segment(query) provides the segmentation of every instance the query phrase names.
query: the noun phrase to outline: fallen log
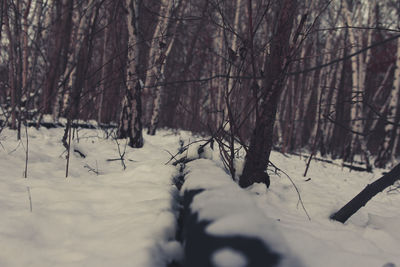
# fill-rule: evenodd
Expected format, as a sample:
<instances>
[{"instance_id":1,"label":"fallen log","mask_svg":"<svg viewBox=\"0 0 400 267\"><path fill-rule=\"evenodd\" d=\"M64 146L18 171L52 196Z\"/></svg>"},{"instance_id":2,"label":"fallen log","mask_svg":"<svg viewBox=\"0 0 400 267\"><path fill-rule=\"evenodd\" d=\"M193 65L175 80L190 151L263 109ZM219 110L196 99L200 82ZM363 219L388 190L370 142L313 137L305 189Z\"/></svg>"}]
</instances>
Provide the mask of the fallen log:
<instances>
[{"instance_id":1,"label":"fallen log","mask_svg":"<svg viewBox=\"0 0 400 267\"><path fill-rule=\"evenodd\" d=\"M389 172L385 174L380 178L374 182L368 185L357 195L338 211L330 216L331 219L344 223L355 213L362 207L366 205L368 201L372 199L376 195L395 183L396 181L400 179L400 164L398 164Z\"/></svg>"}]
</instances>

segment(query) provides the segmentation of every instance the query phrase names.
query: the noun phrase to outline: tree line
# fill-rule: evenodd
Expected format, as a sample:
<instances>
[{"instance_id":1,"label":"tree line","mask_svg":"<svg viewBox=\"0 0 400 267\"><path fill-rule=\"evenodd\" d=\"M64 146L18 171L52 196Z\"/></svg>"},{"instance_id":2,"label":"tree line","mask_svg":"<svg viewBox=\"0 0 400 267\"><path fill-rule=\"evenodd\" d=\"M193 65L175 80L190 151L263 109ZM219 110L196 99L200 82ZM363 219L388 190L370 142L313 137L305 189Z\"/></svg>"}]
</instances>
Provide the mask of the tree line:
<instances>
[{"instance_id":1,"label":"tree line","mask_svg":"<svg viewBox=\"0 0 400 267\"><path fill-rule=\"evenodd\" d=\"M243 148L246 152L245 166L239 182L244 187L256 182L270 183L265 171L271 150L276 149L285 153L305 150L349 162L362 161L368 169L385 166L394 161L399 152L400 28L400 3L395 0L232 0L0 0L0 99L2 124L21 131L21 125L28 121L39 123L50 116L54 121L66 117L70 125L75 120L95 120L99 123L118 125L118 138L128 138L130 147L143 147L143 130L153 135L159 127L179 128L207 134L220 145L222 158L231 174L235 178L237 150Z\"/></svg>"}]
</instances>

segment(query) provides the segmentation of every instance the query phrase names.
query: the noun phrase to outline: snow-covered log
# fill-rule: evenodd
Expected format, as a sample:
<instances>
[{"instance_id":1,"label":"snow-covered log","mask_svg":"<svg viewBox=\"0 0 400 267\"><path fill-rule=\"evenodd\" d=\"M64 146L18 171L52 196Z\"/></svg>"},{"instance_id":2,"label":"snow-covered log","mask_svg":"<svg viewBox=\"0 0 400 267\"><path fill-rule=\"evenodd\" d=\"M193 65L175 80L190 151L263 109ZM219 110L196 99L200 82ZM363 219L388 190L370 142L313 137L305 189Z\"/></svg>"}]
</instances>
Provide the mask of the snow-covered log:
<instances>
[{"instance_id":1,"label":"snow-covered log","mask_svg":"<svg viewBox=\"0 0 400 267\"><path fill-rule=\"evenodd\" d=\"M181 235L184 245L184 266L196 267L213 266L303 266L291 252L277 228L274 221L265 217L247 193L233 182L230 176L226 173L212 161L204 159L198 159L188 164L184 183L181 189L181 195L183 199L183 207L181 219L182 230Z\"/></svg>"}]
</instances>

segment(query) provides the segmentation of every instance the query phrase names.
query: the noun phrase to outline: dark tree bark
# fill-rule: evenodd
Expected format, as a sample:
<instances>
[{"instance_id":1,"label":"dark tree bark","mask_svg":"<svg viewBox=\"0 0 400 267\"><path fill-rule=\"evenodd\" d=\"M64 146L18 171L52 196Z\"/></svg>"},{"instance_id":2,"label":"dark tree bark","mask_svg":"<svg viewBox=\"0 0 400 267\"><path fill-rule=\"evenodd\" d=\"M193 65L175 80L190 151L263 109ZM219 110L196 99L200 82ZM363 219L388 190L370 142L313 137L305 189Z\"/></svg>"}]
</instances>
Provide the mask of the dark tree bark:
<instances>
[{"instance_id":1,"label":"dark tree bark","mask_svg":"<svg viewBox=\"0 0 400 267\"><path fill-rule=\"evenodd\" d=\"M53 26L54 34L54 43L50 46L48 58L49 58L47 73L43 91L41 113L44 114L51 114L53 102L57 91L57 82L66 65L68 54L69 45L72 28L73 1L57 1L55 9L55 22Z\"/></svg>"},{"instance_id":2,"label":"dark tree bark","mask_svg":"<svg viewBox=\"0 0 400 267\"><path fill-rule=\"evenodd\" d=\"M290 46L290 37L297 5L297 1L293 0L285 0L278 3L276 8L276 17L271 45L271 50L265 62L264 69L266 76L263 82L262 97L259 112L256 118L256 124L251 137L250 144L245 160L244 169L239 181L240 187L247 187L255 183L265 183L268 188L270 183L266 170L269 162L269 158L272 147L273 137L273 131L279 98L283 89L285 78L285 73L289 62Z\"/></svg>"},{"instance_id":3,"label":"dark tree bark","mask_svg":"<svg viewBox=\"0 0 400 267\"><path fill-rule=\"evenodd\" d=\"M1 39L2 33L3 23L3 19L5 11L6 3L6 1L5 0L1 0L0 3L0 41Z\"/></svg>"},{"instance_id":4,"label":"dark tree bark","mask_svg":"<svg viewBox=\"0 0 400 267\"><path fill-rule=\"evenodd\" d=\"M136 84L133 99L133 110L136 112L133 121L133 135L130 139L128 145L132 147L139 148L143 147L144 143L142 132L143 127L142 120L142 103L141 99L142 91L142 87L139 81Z\"/></svg>"},{"instance_id":5,"label":"dark tree bark","mask_svg":"<svg viewBox=\"0 0 400 267\"><path fill-rule=\"evenodd\" d=\"M371 184L367 185L360 193L349 202L337 212L333 214L330 218L337 221L344 223L355 213L362 207L366 205L368 201L388 187L394 184L398 180L400 179L400 164L396 165L391 171L380 178Z\"/></svg>"},{"instance_id":6,"label":"dark tree bark","mask_svg":"<svg viewBox=\"0 0 400 267\"><path fill-rule=\"evenodd\" d=\"M17 98L16 93L17 89L16 80L16 71L15 56L16 58L15 51L14 36L12 32L9 13L9 8L8 3L6 0L4 3L4 13L5 27L8 39L9 59L9 69L8 73L9 75L8 80L10 93L11 103L11 126L10 124L11 129L16 129L16 106Z\"/></svg>"}]
</instances>

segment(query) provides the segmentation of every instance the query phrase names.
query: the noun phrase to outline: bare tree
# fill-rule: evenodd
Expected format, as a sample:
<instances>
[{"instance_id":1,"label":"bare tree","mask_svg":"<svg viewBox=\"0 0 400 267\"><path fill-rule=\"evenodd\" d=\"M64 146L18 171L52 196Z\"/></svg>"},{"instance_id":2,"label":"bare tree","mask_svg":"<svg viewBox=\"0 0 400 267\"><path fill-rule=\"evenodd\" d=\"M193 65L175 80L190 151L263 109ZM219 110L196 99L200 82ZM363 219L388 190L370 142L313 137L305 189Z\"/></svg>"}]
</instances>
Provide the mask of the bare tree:
<instances>
[{"instance_id":1,"label":"bare tree","mask_svg":"<svg viewBox=\"0 0 400 267\"><path fill-rule=\"evenodd\" d=\"M273 131L276 115L278 102L286 77L285 73L290 63L291 49L290 38L297 9L297 1L287 0L276 2L275 17L275 22L270 43L270 51L265 61L264 68L265 77L262 84L262 96L259 106L260 111L257 115L254 129L250 141L250 145L247 152L243 172L240 178L239 183L242 187L246 187L256 182L265 183L268 188L270 182L268 176L265 172L269 162L269 158L273 143Z\"/></svg>"},{"instance_id":2,"label":"bare tree","mask_svg":"<svg viewBox=\"0 0 400 267\"><path fill-rule=\"evenodd\" d=\"M11 127L17 130L26 119L39 123L46 114L52 114L55 122L60 117L85 120L92 119L118 126L118 137L129 139L129 146L139 147L143 146L142 121L149 127L148 134L154 134L158 126L165 126L209 134L220 141L223 148L221 155L235 180L237 149L244 148L247 154L245 168L239 183L245 187L256 181L268 183L268 177L265 173L270 151L274 147L285 153L300 152L305 150L351 161L361 155L367 163L371 155L377 156L376 165L381 166L394 161L399 151L400 111L397 107L399 99L399 42L393 42L399 35L396 23L398 3L394 1L345 1L311 0L302 1L252 0L221 1L217 0L179 0L175 1L139 0L114 1L110 0L58 1L0 0L1 107Z\"/></svg>"}]
</instances>

